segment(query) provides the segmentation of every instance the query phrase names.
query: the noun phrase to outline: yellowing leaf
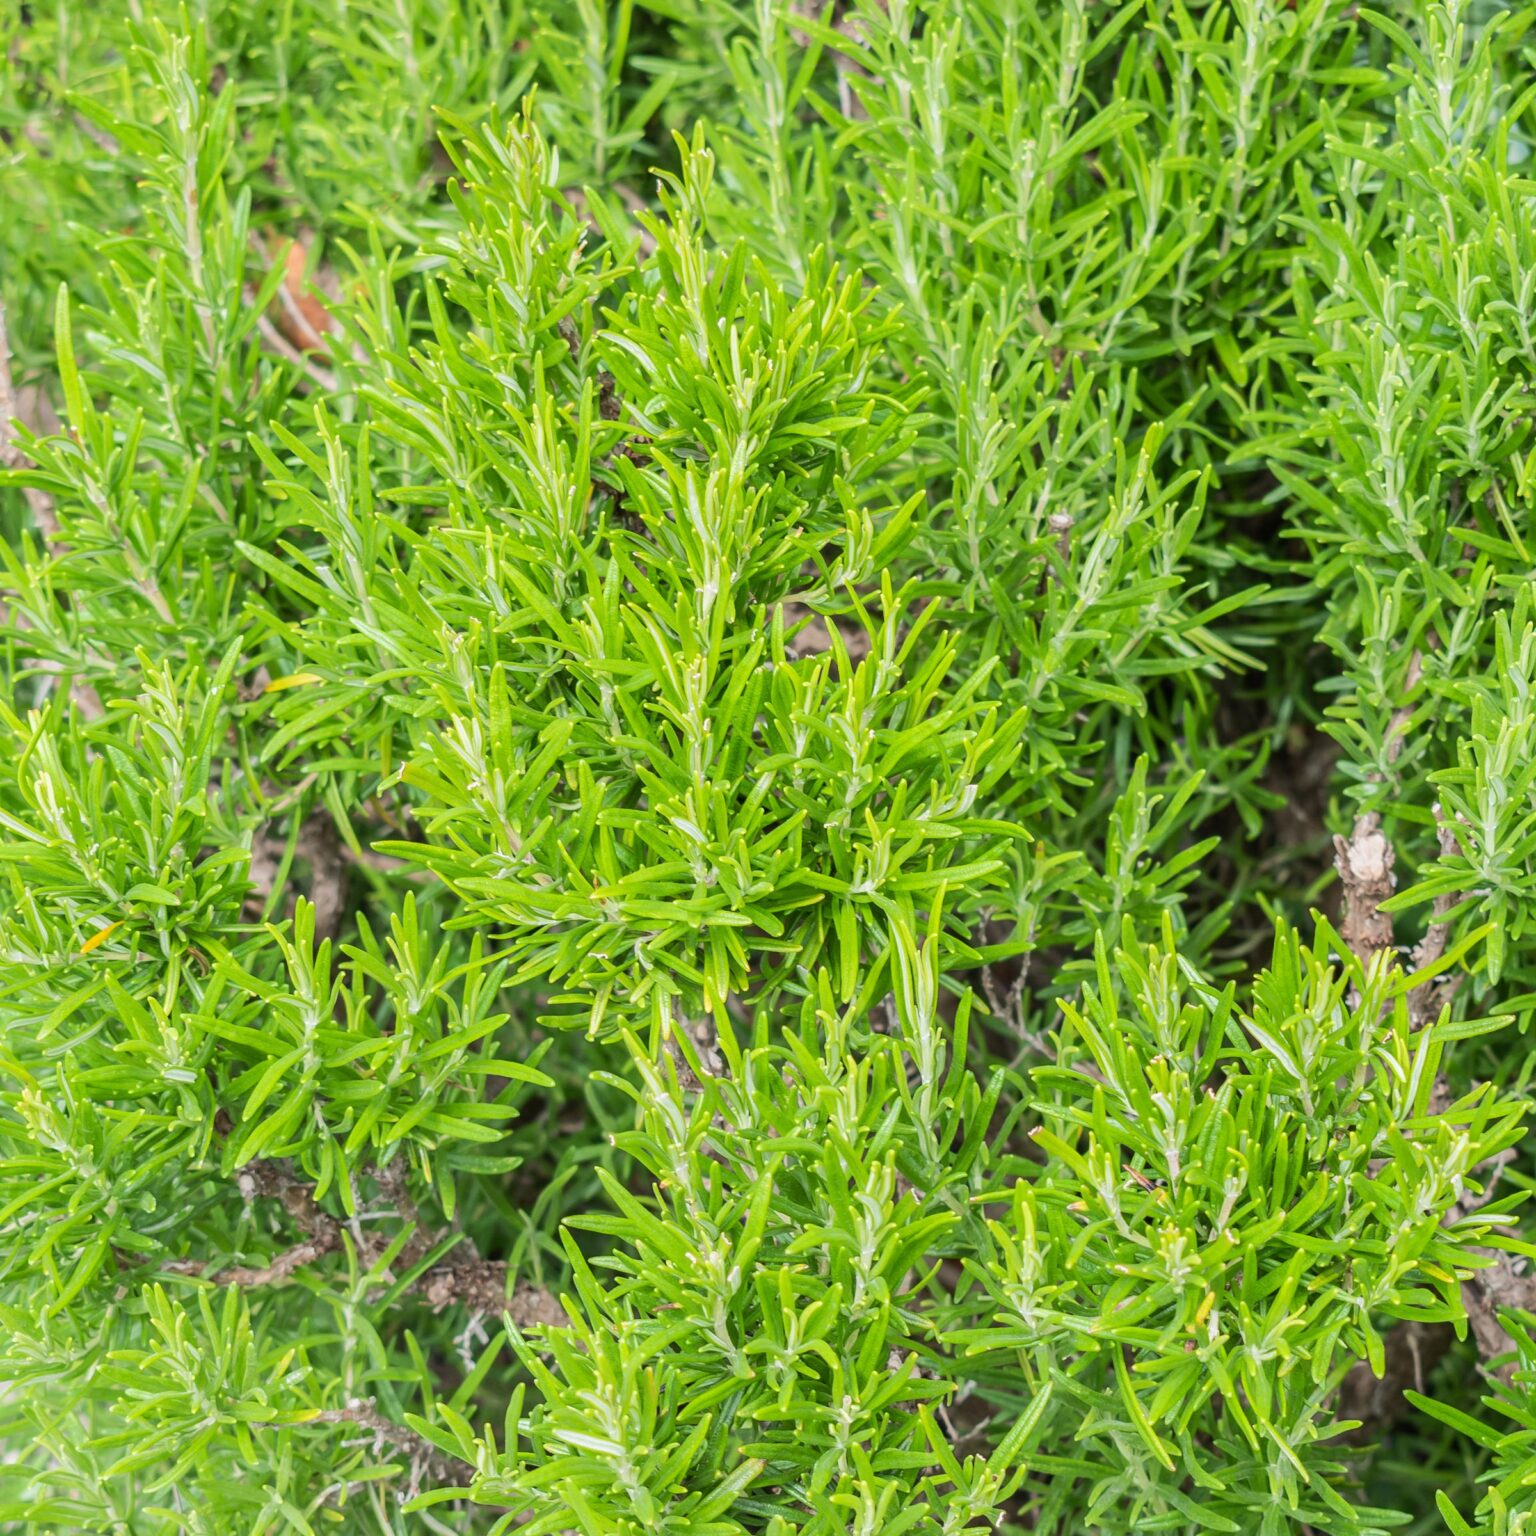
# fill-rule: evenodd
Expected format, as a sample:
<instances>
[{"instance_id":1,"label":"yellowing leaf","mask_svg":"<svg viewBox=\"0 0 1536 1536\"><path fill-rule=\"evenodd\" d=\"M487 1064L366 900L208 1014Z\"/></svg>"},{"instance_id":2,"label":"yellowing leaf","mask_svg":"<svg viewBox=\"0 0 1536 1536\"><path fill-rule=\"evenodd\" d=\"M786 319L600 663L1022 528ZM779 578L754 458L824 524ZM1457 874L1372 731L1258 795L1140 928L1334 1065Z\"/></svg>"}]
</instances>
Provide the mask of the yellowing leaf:
<instances>
[{"instance_id":1,"label":"yellowing leaf","mask_svg":"<svg viewBox=\"0 0 1536 1536\"><path fill-rule=\"evenodd\" d=\"M273 679L269 681L263 690L264 694L312 683L318 682L323 680L320 675L306 672L301 672Z\"/></svg>"},{"instance_id":2,"label":"yellowing leaf","mask_svg":"<svg viewBox=\"0 0 1536 1536\"><path fill-rule=\"evenodd\" d=\"M78 952L80 956L88 955L106 941L110 935L123 925L123 920L118 920L110 923L97 931L88 938Z\"/></svg>"}]
</instances>

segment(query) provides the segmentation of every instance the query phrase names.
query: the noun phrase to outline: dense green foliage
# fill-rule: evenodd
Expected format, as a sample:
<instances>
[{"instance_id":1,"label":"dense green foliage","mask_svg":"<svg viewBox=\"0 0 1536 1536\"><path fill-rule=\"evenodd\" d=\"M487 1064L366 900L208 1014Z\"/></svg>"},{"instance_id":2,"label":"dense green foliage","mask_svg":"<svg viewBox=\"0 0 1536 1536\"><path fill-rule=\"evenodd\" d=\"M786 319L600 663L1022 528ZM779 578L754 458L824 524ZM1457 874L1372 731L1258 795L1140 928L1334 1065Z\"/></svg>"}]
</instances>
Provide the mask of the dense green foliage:
<instances>
[{"instance_id":1,"label":"dense green foliage","mask_svg":"<svg viewBox=\"0 0 1536 1536\"><path fill-rule=\"evenodd\" d=\"M0 0L0 1358L0 1528L135 1536L473 1531L688 1536L1536 1532L1536 1305L1526 1132L1536 980L1536 50L1526 13L1486 0L1364 6L1319 0Z\"/></svg>"}]
</instances>

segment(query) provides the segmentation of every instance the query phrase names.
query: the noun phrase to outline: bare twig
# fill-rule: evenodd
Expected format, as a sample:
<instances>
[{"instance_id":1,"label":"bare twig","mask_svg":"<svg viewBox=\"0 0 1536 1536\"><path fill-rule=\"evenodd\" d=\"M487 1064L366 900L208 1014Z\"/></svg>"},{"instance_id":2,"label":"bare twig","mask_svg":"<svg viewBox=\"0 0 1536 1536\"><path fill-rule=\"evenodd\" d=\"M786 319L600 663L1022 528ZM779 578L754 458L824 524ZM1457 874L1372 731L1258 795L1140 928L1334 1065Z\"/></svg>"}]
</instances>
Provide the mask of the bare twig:
<instances>
[{"instance_id":1,"label":"bare twig","mask_svg":"<svg viewBox=\"0 0 1536 1536\"><path fill-rule=\"evenodd\" d=\"M1020 956L1015 974L1003 992L996 969L991 963L982 964L980 975L982 990L990 1013L1022 1047L1012 1063L1016 1067L1029 1052L1045 1060L1053 1059L1053 1047L1044 1035L1027 1027L1024 996L1034 959L1034 951L1030 950ZM1101 1082L1102 1077L1092 1063L1079 1061L1074 1068ZM1034 936L1032 930L1029 937L1032 944Z\"/></svg>"},{"instance_id":2,"label":"bare twig","mask_svg":"<svg viewBox=\"0 0 1536 1536\"><path fill-rule=\"evenodd\" d=\"M1024 1024L1023 1009L1023 996L1030 971L1033 954L1032 950L1022 956L1015 975L1005 994L1000 990L997 976L992 964L988 963L981 966L981 977L984 995L993 1016L1006 1025L1021 1039L1032 1040L1038 1047L1044 1047L1037 1037L1031 1037Z\"/></svg>"},{"instance_id":3,"label":"bare twig","mask_svg":"<svg viewBox=\"0 0 1536 1536\"><path fill-rule=\"evenodd\" d=\"M304 351L329 355L329 345L325 337L332 324L328 313L318 301L305 294L302 284L306 257L306 247L299 241L292 241L287 248L285 281L278 287L277 296L289 334L296 345Z\"/></svg>"},{"instance_id":4,"label":"bare twig","mask_svg":"<svg viewBox=\"0 0 1536 1536\"><path fill-rule=\"evenodd\" d=\"M278 1199L305 1236L303 1240L260 1267L235 1266L218 1272L217 1283L245 1287L284 1283L297 1270L340 1248L342 1225L315 1204L306 1185L289 1174L279 1162L256 1162L243 1169L237 1177L237 1186L248 1205L259 1197ZM164 1266L172 1273L203 1275L207 1265L188 1259Z\"/></svg>"},{"instance_id":5,"label":"bare twig","mask_svg":"<svg viewBox=\"0 0 1536 1536\"><path fill-rule=\"evenodd\" d=\"M237 1266L210 1273L208 1264L192 1259L164 1265L167 1272L204 1277L217 1284L250 1287L284 1283L299 1269L343 1247L344 1223L314 1202L312 1188L278 1160L253 1162L240 1172L236 1183L247 1202L260 1198L277 1199L304 1235L303 1240L260 1267ZM519 1283L508 1293L509 1267L504 1261L488 1260L460 1246L418 1276L408 1288L436 1311L458 1305L475 1314L507 1315L518 1328L564 1325L568 1318L556 1297L539 1287ZM433 1244L406 1187L402 1168L379 1171L378 1184L397 1215L416 1228L392 1263L405 1270L419 1262ZM387 1233L363 1233L357 1240L359 1259L366 1269L378 1263L392 1240Z\"/></svg>"},{"instance_id":6,"label":"bare twig","mask_svg":"<svg viewBox=\"0 0 1536 1536\"><path fill-rule=\"evenodd\" d=\"M265 912L281 866L287 843L282 839L262 831L254 835L246 877L249 888L243 908L243 916L249 921L259 921Z\"/></svg>"},{"instance_id":7,"label":"bare twig","mask_svg":"<svg viewBox=\"0 0 1536 1536\"><path fill-rule=\"evenodd\" d=\"M328 394L338 391L339 377L324 362L334 356L332 338L339 333L333 316L324 303L309 290L322 288L319 273L306 288L306 268L310 242L304 230L297 238L289 241L282 253L284 280L276 287L277 321L267 312L257 315L257 331L266 348L298 367L316 388ZM254 231L250 237L251 249L265 262L276 256ZM255 302L256 288L249 284L244 291L247 302ZM334 284L326 284L324 291L334 299L330 291Z\"/></svg>"},{"instance_id":8,"label":"bare twig","mask_svg":"<svg viewBox=\"0 0 1536 1536\"><path fill-rule=\"evenodd\" d=\"M1050 514L1047 520L1049 529L1056 535L1056 550L1064 564L1070 561L1072 546L1071 534L1075 525L1075 520L1072 514L1066 511L1058 511Z\"/></svg>"},{"instance_id":9,"label":"bare twig","mask_svg":"<svg viewBox=\"0 0 1536 1536\"><path fill-rule=\"evenodd\" d=\"M321 1411L304 1422L308 1424L354 1424L371 1433L375 1454L381 1453L386 1446L405 1457L408 1470L407 1497L414 1496L425 1482L439 1486L458 1483L465 1478L465 1465L415 1431L389 1420L378 1411L373 1400L353 1397L342 1408Z\"/></svg>"},{"instance_id":10,"label":"bare twig","mask_svg":"<svg viewBox=\"0 0 1536 1536\"><path fill-rule=\"evenodd\" d=\"M537 1326L565 1326L569 1320L557 1297L540 1287L518 1282L508 1294L508 1264L484 1259L473 1253L460 1259L455 1251L420 1277L411 1288L436 1312L452 1306L462 1307L474 1314L506 1315L517 1328L526 1329Z\"/></svg>"},{"instance_id":11,"label":"bare twig","mask_svg":"<svg viewBox=\"0 0 1536 1536\"><path fill-rule=\"evenodd\" d=\"M96 124L79 112L72 112L71 120L78 131L98 148L111 157L116 157L120 152L120 147L116 138L110 132Z\"/></svg>"},{"instance_id":12,"label":"bare twig","mask_svg":"<svg viewBox=\"0 0 1536 1536\"><path fill-rule=\"evenodd\" d=\"M277 1255L265 1265L258 1267L236 1266L220 1271L213 1277L219 1284L250 1288L284 1283L297 1271L333 1250L335 1243L324 1238L307 1239ZM200 1261L182 1260L163 1266L170 1273L201 1276L206 1268Z\"/></svg>"}]
</instances>

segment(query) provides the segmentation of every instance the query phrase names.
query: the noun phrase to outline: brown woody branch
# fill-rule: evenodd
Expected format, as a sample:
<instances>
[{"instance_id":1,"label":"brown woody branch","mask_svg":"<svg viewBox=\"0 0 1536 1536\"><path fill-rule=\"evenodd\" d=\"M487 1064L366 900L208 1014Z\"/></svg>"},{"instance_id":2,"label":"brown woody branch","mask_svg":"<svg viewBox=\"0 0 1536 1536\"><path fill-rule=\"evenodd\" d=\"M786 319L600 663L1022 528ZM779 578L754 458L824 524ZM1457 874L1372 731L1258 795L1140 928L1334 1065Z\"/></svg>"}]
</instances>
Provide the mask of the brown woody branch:
<instances>
[{"instance_id":1,"label":"brown woody branch","mask_svg":"<svg viewBox=\"0 0 1536 1536\"><path fill-rule=\"evenodd\" d=\"M463 1464L418 1433L387 1418L378 1411L373 1400L353 1397L342 1408L324 1410L305 1420L303 1424L353 1424L368 1432L376 1455L382 1453L385 1447L404 1456L408 1471L407 1497L412 1497L426 1483L440 1485L457 1483L463 1476Z\"/></svg>"},{"instance_id":2,"label":"brown woody branch","mask_svg":"<svg viewBox=\"0 0 1536 1536\"><path fill-rule=\"evenodd\" d=\"M1395 948L1394 920L1379 908L1395 891L1395 851L1382 831L1379 814L1372 812L1357 819L1349 837L1335 836L1335 864L1343 890L1343 914L1340 927L1341 937L1362 965L1368 967L1377 953ZM1408 956L1411 973L1436 963L1444 953L1449 936L1449 918L1459 899L1454 892L1435 897L1425 934ZM1459 987L1461 976L1445 981L1435 977L1419 983L1409 992L1408 1005L1411 1022L1421 1027L1431 1021ZM1459 846L1453 825L1442 820L1439 829L1439 845L1442 856L1456 852Z\"/></svg>"},{"instance_id":3,"label":"brown woody branch","mask_svg":"<svg viewBox=\"0 0 1536 1536\"><path fill-rule=\"evenodd\" d=\"M1364 966L1381 951L1395 947L1393 920L1379 909L1395 890L1395 852L1380 828L1380 817L1373 812L1357 819L1349 837L1335 837L1335 860L1345 899L1340 935ZM1342 1385L1340 1399L1343 1416L1360 1418L1367 1430L1387 1425L1402 1411L1404 1386L1423 1390L1423 1371L1449 1349L1451 1326L1404 1322L1386 1336L1386 1373L1377 1383L1364 1361L1353 1368ZM1505 1251L1487 1250L1492 1262L1462 1282L1462 1299L1475 1343L1485 1361L1507 1354L1512 1342L1498 1319L1503 1309L1536 1310L1536 1276L1516 1269L1514 1258ZM1449 917L1459 898L1450 894L1435 898L1426 932L1408 959L1413 972L1435 963L1444 953L1449 934ZM1411 1022L1420 1029L1431 1024L1460 983L1459 976L1445 983L1436 977L1419 983L1409 993L1407 1004ZM1449 1214L1458 1221L1487 1202L1503 1167L1513 1156L1512 1149L1494 1159L1483 1191L1474 1199L1463 1201ZM1453 824L1442 820L1438 833L1442 857L1456 852L1459 845ZM1443 1110L1451 1100L1451 1089L1442 1072L1434 1082L1430 1107Z\"/></svg>"},{"instance_id":4,"label":"brown woody branch","mask_svg":"<svg viewBox=\"0 0 1536 1536\"><path fill-rule=\"evenodd\" d=\"M411 1429L394 1423L378 1412L372 1401L354 1398L342 1409L325 1411L309 1422L332 1423L354 1423L371 1432L376 1449L386 1445L406 1455L410 1471L409 1493L413 1494L425 1478L438 1485L455 1481L462 1475L460 1462Z\"/></svg>"},{"instance_id":5,"label":"brown woody branch","mask_svg":"<svg viewBox=\"0 0 1536 1536\"><path fill-rule=\"evenodd\" d=\"M284 1164L276 1160L255 1162L240 1172L236 1183L248 1203L258 1198L277 1199L303 1234L302 1240L259 1267L238 1266L210 1272L209 1264L192 1259L165 1265L170 1272L204 1277L217 1284L249 1287L284 1283L298 1270L342 1248L347 1225L315 1203L311 1186L292 1175ZM568 1320L556 1296L539 1287L518 1283L508 1295L509 1268L505 1262L485 1259L460 1245L415 1278L407 1288L436 1311L460 1305L472 1313L506 1313L517 1327L561 1326ZM415 1228L394 1262L406 1270L417 1264L433 1244L406 1189L404 1173L397 1165L376 1175L381 1189L398 1215ZM353 1238L362 1264L369 1269L379 1262L392 1240L386 1234L359 1232Z\"/></svg>"},{"instance_id":6,"label":"brown woody branch","mask_svg":"<svg viewBox=\"0 0 1536 1536\"><path fill-rule=\"evenodd\" d=\"M1395 891L1395 855L1391 844L1382 832L1380 816L1373 811L1356 819L1350 837L1334 837L1335 863L1343 889L1343 911L1340 932L1345 943L1366 968L1377 954L1393 946L1393 925L1391 917L1378 909Z\"/></svg>"}]
</instances>

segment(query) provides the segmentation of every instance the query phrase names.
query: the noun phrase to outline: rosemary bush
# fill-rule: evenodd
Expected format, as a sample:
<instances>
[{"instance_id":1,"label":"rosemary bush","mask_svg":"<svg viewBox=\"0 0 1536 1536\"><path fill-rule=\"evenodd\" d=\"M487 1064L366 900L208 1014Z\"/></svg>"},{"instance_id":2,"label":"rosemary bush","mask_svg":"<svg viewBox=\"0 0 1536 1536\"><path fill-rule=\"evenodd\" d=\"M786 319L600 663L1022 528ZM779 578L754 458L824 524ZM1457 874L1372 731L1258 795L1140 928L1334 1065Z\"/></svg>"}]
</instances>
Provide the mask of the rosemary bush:
<instances>
[{"instance_id":1,"label":"rosemary bush","mask_svg":"<svg viewBox=\"0 0 1536 1536\"><path fill-rule=\"evenodd\" d=\"M621 1536L1536 1533L1536 1257L1524 1208L1536 971L1536 179L1536 13L1479 0L538 0L3 0L0 22L0 1439L0 1527L137 1536L511 1532Z\"/></svg>"}]
</instances>

